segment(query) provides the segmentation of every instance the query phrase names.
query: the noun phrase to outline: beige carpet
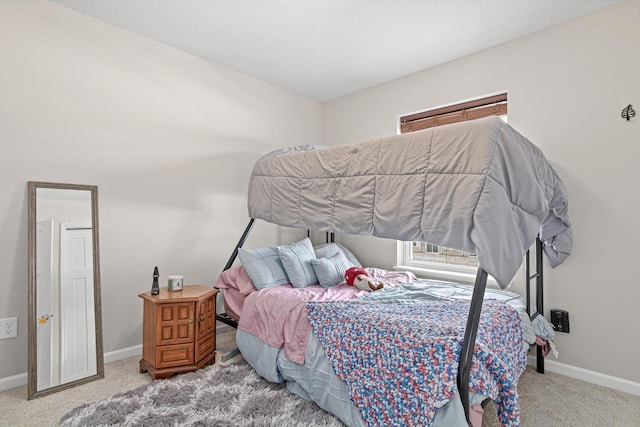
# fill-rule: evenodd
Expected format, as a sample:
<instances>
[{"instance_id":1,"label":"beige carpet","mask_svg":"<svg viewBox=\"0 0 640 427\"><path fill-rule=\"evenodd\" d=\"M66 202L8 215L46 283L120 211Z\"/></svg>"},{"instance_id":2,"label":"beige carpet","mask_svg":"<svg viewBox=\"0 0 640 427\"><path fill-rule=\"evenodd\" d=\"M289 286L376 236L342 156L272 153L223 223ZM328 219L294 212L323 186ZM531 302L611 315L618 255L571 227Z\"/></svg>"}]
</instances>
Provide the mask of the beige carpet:
<instances>
[{"instance_id":1,"label":"beige carpet","mask_svg":"<svg viewBox=\"0 0 640 427\"><path fill-rule=\"evenodd\" d=\"M518 390L521 409L521 426L526 427L640 427L640 397L578 380L554 373L537 374L534 367L528 367L519 381ZM483 422L484 427L500 426L493 403L489 403L486 407Z\"/></svg>"},{"instance_id":2,"label":"beige carpet","mask_svg":"<svg viewBox=\"0 0 640 427\"><path fill-rule=\"evenodd\" d=\"M599 427L604 426L627 427L640 427L640 397L623 393L549 372L543 375L537 374L533 368L528 368L520 380L519 389L523 427ZM70 410L84 403L92 402L133 388L151 381L150 375L138 373L138 357L123 360L105 365L105 378L48 396L28 401L26 386L10 390L0 393L0 427L38 426L57 426L59 419ZM237 356L225 362L221 362L221 355L235 347L235 330L225 325L218 326L216 365L231 363L238 360L242 356ZM493 404L486 406L483 426L489 427L499 426Z\"/></svg>"}]
</instances>

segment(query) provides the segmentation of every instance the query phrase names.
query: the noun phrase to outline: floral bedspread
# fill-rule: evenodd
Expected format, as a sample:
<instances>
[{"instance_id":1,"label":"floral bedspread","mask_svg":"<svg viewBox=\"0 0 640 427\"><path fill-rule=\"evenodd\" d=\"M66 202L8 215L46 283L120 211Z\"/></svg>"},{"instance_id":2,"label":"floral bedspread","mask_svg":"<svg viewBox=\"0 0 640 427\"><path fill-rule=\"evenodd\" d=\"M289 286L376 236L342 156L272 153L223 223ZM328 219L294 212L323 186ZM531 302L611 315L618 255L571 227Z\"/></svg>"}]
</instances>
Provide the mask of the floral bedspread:
<instances>
[{"instance_id":1,"label":"floral bedspread","mask_svg":"<svg viewBox=\"0 0 640 427\"><path fill-rule=\"evenodd\" d=\"M368 425L397 425L430 426L436 411L454 396L460 354L469 307L469 301L437 301L406 304L400 303L379 304L354 301L334 302L307 302L308 315L313 331L323 346L326 354L337 376L347 384L351 399ZM519 313L508 305L485 301L478 329L470 376L470 389L494 399L502 425L519 426L520 414L516 383L526 366L526 354L523 347Z\"/></svg>"}]
</instances>

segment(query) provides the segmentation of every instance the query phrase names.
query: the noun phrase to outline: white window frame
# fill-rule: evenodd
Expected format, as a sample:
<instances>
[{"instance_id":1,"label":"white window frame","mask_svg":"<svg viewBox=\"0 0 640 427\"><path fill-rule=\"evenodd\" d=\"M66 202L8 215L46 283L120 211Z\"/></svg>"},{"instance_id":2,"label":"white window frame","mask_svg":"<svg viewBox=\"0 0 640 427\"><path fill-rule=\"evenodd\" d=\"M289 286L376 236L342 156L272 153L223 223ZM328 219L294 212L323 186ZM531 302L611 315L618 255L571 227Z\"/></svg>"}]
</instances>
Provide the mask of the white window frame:
<instances>
[{"instance_id":1,"label":"white window frame","mask_svg":"<svg viewBox=\"0 0 640 427\"><path fill-rule=\"evenodd\" d=\"M411 271L417 276L437 280L453 281L474 284L478 268L471 266L466 266L427 261L416 261L412 259L412 241L397 241L397 263L394 267L395 270ZM496 285L498 284L490 275L487 282L489 284Z\"/></svg>"}]
</instances>

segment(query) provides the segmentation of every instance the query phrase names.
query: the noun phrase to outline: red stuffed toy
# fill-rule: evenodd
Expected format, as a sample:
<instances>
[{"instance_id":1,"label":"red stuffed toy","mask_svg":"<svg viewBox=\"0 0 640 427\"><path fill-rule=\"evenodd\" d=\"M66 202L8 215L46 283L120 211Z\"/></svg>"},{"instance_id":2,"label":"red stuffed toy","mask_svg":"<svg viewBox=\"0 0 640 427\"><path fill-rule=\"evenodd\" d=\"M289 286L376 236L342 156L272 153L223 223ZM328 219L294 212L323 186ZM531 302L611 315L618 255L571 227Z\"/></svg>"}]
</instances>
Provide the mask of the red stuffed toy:
<instances>
[{"instance_id":1,"label":"red stuffed toy","mask_svg":"<svg viewBox=\"0 0 640 427\"><path fill-rule=\"evenodd\" d=\"M378 290L384 287L383 283L375 284L373 280L364 269L357 267L351 267L345 271L345 279L347 284L356 287L361 290L370 291Z\"/></svg>"}]
</instances>

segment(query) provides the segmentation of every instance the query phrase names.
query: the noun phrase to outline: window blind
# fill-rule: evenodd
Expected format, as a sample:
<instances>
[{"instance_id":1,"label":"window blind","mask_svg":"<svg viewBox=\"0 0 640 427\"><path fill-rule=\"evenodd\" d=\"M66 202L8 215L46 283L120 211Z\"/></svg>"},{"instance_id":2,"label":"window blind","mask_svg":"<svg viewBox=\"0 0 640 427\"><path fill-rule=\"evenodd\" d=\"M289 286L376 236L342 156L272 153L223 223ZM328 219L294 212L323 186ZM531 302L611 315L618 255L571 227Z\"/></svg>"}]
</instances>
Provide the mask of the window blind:
<instances>
[{"instance_id":1,"label":"window blind","mask_svg":"<svg viewBox=\"0 0 640 427\"><path fill-rule=\"evenodd\" d=\"M424 129L437 126L486 117L492 115L507 115L507 94L505 93L474 100L412 114L401 117L400 122L401 133L405 133Z\"/></svg>"}]
</instances>

